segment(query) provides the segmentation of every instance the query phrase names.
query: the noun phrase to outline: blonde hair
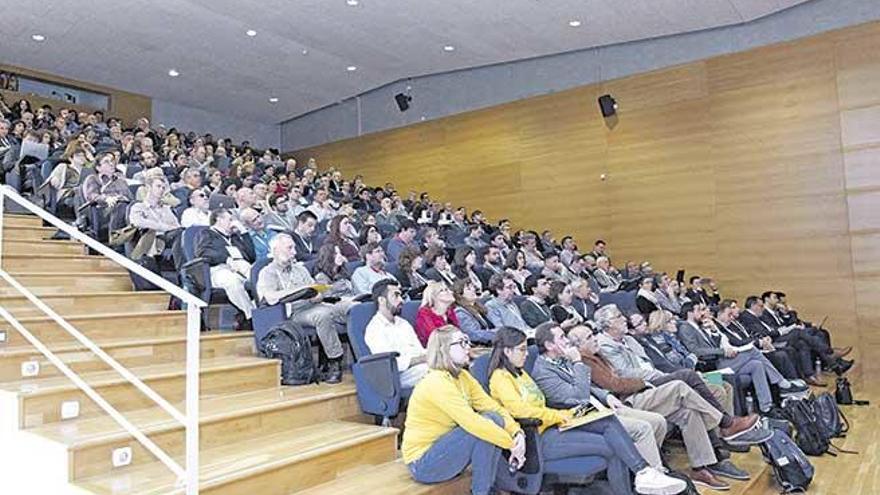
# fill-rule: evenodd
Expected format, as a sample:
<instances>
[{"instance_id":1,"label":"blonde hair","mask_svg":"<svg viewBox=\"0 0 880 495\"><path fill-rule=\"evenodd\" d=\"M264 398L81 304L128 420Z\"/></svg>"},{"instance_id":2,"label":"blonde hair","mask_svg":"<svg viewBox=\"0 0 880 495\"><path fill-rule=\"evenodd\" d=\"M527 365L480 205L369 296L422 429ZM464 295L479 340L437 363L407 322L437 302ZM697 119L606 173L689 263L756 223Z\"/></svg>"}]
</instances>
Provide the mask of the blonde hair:
<instances>
[{"instance_id":1,"label":"blonde hair","mask_svg":"<svg viewBox=\"0 0 880 495\"><path fill-rule=\"evenodd\" d=\"M667 324L672 319L672 315L668 311L657 309L649 314L647 328L650 333L659 333L664 331Z\"/></svg>"},{"instance_id":2,"label":"blonde hair","mask_svg":"<svg viewBox=\"0 0 880 495\"><path fill-rule=\"evenodd\" d=\"M436 281L429 281L422 293L421 306L424 307L433 307L440 291L447 287L444 283Z\"/></svg>"},{"instance_id":3,"label":"blonde hair","mask_svg":"<svg viewBox=\"0 0 880 495\"><path fill-rule=\"evenodd\" d=\"M435 329L431 334L428 340L426 351L427 357L427 366L431 369L446 371L456 377L462 369L462 365L455 364L450 354L450 349L454 335L458 332L460 332L458 328L452 325L445 325Z\"/></svg>"}]
</instances>

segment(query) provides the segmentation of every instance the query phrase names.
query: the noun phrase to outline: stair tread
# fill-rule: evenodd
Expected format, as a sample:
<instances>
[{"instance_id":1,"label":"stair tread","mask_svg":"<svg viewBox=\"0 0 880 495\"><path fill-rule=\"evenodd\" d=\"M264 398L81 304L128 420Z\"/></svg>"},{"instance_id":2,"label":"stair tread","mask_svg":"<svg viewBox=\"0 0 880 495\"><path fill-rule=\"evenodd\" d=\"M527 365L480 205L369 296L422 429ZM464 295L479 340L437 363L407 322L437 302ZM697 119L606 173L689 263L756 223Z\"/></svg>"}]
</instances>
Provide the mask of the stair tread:
<instances>
[{"instance_id":1,"label":"stair tread","mask_svg":"<svg viewBox=\"0 0 880 495\"><path fill-rule=\"evenodd\" d=\"M241 442L237 442L202 451L200 457L200 488L204 490L233 480L246 478L290 464L306 460L326 453L350 448L369 440L396 435L397 429L340 421L331 421L314 425L292 429L283 434L260 437ZM124 489L127 493L145 495L176 493L183 493L183 487L177 487L174 475L162 463L153 463L119 473L110 473L85 479L75 483L79 487L97 494L118 493Z\"/></svg>"},{"instance_id":2,"label":"stair tread","mask_svg":"<svg viewBox=\"0 0 880 495\"><path fill-rule=\"evenodd\" d=\"M296 491L297 495L358 495L376 493L381 493L385 495L424 495L441 492L450 493L466 493L470 491L470 476L459 476L442 484L421 484L412 479L410 472L401 459L393 461L377 466L359 466L352 471L332 481L301 491Z\"/></svg>"},{"instance_id":3,"label":"stair tread","mask_svg":"<svg viewBox=\"0 0 880 495\"><path fill-rule=\"evenodd\" d=\"M50 299L69 298L107 297L118 297L133 298L148 297L152 298L161 297L171 298L166 292L158 290L150 291L110 291L88 292L69 292L41 295L40 299L52 298ZM0 302L12 299L26 299L25 295L19 294L15 295L9 294L6 295L0 294Z\"/></svg>"},{"instance_id":4,"label":"stair tread","mask_svg":"<svg viewBox=\"0 0 880 495\"><path fill-rule=\"evenodd\" d=\"M282 386L276 388L255 390L233 394L226 394L214 397L201 397L200 402L200 423L204 424L230 417L234 417L249 413L262 411L354 395L356 391L353 379L348 379L339 385L322 384L292 387ZM30 432L66 445L72 449L81 448L100 443L129 438L129 434L111 418L106 416L101 416L60 423L52 423L29 429ZM151 408L132 411L125 414L126 418L147 434L182 428L178 422L170 418L164 410L156 406ZM174 404L182 413L185 409L184 402Z\"/></svg>"},{"instance_id":5,"label":"stair tread","mask_svg":"<svg viewBox=\"0 0 880 495\"><path fill-rule=\"evenodd\" d=\"M84 260L100 260L113 261L110 259L102 256L81 254L46 253L35 253L9 254L3 256L4 259L12 258L39 259L61 259Z\"/></svg>"},{"instance_id":6,"label":"stair tread","mask_svg":"<svg viewBox=\"0 0 880 495\"><path fill-rule=\"evenodd\" d=\"M181 316L185 317L187 311L177 310L162 310L160 311L142 311L126 313L114 313L110 312L106 313L80 314L65 315L64 319L69 321L72 320L89 320L102 319L127 318L157 316ZM28 316L17 319L21 324L49 321L55 321L50 316Z\"/></svg>"},{"instance_id":7,"label":"stair tread","mask_svg":"<svg viewBox=\"0 0 880 495\"><path fill-rule=\"evenodd\" d=\"M128 277L128 272L108 271L70 272L48 271L50 272L34 271L22 271L10 270L10 273L15 276L35 276L52 277L65 278L85 276L93 277L96 276L111 276Z\"/></svg>"},{"instance_id":8,"label":"stair tread","mask_svg":"<svg viewBox=\"0 0 880 495\"><path fill-rule=\"evenodd\" d=\"M0 390L32 396L78 389L65 375L56 377L40 378L0 383ZM264 358L240 356L224 356L201 360L201 371L214 371L247 367L268 365L276 362ZM186 367L186 362L175 362L139 367L128 368L132 373L143 380L174 376L185 375ZM81 373L80 377L93 387L127 382L117 372L110 370L105 371Z\"/></svg>"},{"instance_id":9,"label":"stair tread","mask_svg":"<svg viewBox=\"0 0 880 495\"><path fill-rule=\"evenodd\" d=\"M188 338L184 335L178 336L162 336L134 337L92 340L102 349L106 349L131 346L152 345L177 342L185 342ZM232 338L253 339L253 332L247 331L226 332L212 331L210 332L202 332L201 337L202 341L214 339ZM28 355L38 353L32 345L17 345L0 349L0 359L17 355ZM77 341L71 342L53 342L43 343L55 352L86 351L85 347Z\"/></svg>"}]
</instances>

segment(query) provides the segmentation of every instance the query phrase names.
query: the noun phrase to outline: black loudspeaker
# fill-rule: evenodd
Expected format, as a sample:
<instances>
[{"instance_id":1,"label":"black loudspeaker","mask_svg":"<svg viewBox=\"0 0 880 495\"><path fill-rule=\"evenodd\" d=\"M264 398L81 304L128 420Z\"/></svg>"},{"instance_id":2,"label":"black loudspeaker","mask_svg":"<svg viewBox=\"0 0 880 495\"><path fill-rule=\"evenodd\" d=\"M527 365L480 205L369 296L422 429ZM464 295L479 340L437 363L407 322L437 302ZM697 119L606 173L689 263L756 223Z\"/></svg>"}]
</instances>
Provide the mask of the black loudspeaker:
<instances>
[{"instance_id":1,"label":"black loudspeaker","mask_svg":"<svg viewBox=\"0 0 880 495\"><path fill-rule=\"evenodd\" d=\"M403 93L399 93L394 96L394 98L400 111L403 112L407 111L410 107L410 103L412 100L412 96Z\"/></svg>"},{"instance_id":2,"label":"black loudspeaker","mask_svg":"<svg viewBox=\"0 0 880 495\"><path fill-rule=\"evenodd\" d=\"M616 100L610 95L606 94L599 97L598 101L602 115L606 118L615 115L618 107Z\"/></svg>"}]
</instances>

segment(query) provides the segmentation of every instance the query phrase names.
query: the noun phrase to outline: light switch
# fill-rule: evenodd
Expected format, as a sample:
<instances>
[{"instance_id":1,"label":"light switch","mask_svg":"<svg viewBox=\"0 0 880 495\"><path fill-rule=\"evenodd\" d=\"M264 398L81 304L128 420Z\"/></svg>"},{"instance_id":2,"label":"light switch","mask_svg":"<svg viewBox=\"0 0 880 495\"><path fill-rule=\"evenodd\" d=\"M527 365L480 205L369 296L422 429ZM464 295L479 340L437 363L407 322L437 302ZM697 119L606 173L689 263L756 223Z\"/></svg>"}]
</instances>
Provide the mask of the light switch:
<instances>
[{"instance_id":1,"label":"light switch","mask_svg":"<svg viewBox=\"0 0 880 495\"><path fill-rule=\"evenodd\" d=\"M71 419L78 417L80 413L80 405L79 401L66 401L61 403L61 416L62 420Z\"/></svg>"}]
</instances>

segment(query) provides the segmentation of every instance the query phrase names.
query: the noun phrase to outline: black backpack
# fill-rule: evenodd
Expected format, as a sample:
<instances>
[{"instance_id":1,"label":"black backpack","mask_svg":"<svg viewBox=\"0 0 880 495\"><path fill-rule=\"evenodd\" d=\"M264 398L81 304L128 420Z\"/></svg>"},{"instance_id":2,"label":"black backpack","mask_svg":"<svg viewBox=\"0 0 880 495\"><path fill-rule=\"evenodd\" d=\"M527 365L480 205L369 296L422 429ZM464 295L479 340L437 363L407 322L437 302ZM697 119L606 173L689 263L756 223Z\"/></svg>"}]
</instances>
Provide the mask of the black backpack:
<instances>
[{"instance_id":1,"label":"black backpack","mask_svg":"<svg viewBox=\"0 0 880 495\"><path fill-rule=\"evenodd\" d=\"M816 397L814 402L814 406L817 416L827 432L834 438L841 437L846 437L845 433L849 430L849 422L843 413L838 407L834 398L829 393L825 392Z\"/></svg>"},{"instance_id":2,"label":"black backpack","mask_svg":"<svg viewBox=\"0 0 880 495\"><path fill-rule=\"evenodd\" d=\"M319 374L312 355L311 345L308 337L298 325L289 321L273 326L260 340L258 346L260 353L265 357L272 359L278 359L282 362L281 381L283 385L302 385L317 382Z\"/></svg>"},{"instance_id":3,"label":"black backpack","mask_svg":"<svg viewBox=\"0 0 880 495\"><path fill-rule=\"evenodd\" d=\"M827 452L829 448L831 435L816 414L811 399L807 398L803 400L788 400L783 409L783 414L793 425L796 431L795 440L798 446L806 455L819 456Z\"/></svg>"},{"instance_id":4,"label":"black backpack","mask_svg":"<svg viewBox=\"0 0 880 495\"><path fill-rule=\"evenodd\" d=\"M783 430L773 430L773 434L770 439L760 444L761 451L765 460L772 468L774 478L782 488L784 493L805 492L812 481L815 471L814 467L798 446Z\"/></svg>"}]
</instances>

